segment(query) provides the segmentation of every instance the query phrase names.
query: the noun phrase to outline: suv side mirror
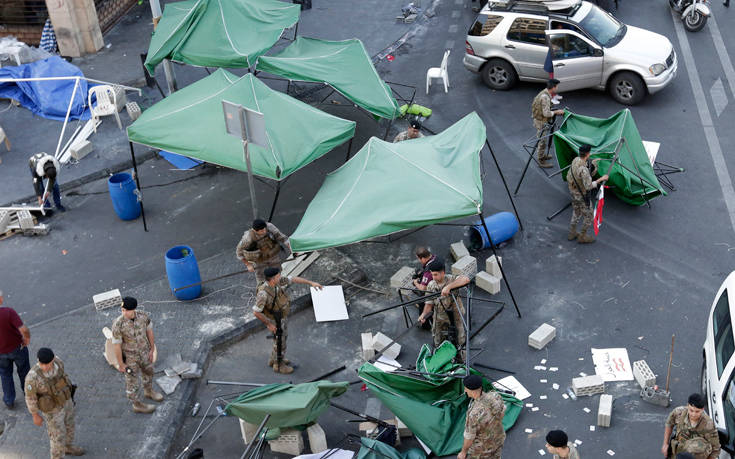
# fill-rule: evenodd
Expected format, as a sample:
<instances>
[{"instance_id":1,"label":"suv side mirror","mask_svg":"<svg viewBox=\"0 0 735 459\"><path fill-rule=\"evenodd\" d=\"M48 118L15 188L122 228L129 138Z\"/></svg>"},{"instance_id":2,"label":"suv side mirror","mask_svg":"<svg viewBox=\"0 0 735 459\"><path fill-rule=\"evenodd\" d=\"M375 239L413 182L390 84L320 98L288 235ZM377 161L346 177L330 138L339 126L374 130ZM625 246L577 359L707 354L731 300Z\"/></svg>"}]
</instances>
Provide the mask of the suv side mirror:
<instances>
[{"instance_id":1,"label":"suv side mirror","mask_svg":"<svg viewBox=\"0 0 735 459\"><path fill-rule=\"evenodd\" d=\"M603 56L603 50L599 48L594 48L592 56L599 57Z\"/></svg>"}]
</instances>

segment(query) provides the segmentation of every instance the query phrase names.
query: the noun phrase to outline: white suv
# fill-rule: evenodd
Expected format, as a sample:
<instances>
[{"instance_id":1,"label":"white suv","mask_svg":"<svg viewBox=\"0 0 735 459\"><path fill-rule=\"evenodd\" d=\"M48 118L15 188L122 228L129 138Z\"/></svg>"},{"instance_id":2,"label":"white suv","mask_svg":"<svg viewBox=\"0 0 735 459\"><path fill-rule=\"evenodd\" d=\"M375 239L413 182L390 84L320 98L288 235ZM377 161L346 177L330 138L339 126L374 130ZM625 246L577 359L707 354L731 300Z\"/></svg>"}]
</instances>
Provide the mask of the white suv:
<instances>
[{"instance_id":1,"label":"white suv","mask_svg":"<svg viewBox=\"0 0 735 459\"><path fill-rule=\"evenodd\" d=\"M547 53L552 50L554 77L561 81L559 88L560 92L585 88L607 89L615 100L626 105L633 105L641 101L646 94L652 94L662 89L672 81L677 71L677 58L670 41L662 35L624 24L605 11L586 1L578 0L545 1L541 0L491 0L479 14L469 31L466 41L466 51L463 61L465 68L481 75L486 85L495 90L509 90L518 80L540 82L548 81L549 75L544 69Z\"/></svg>"}]
</instances>

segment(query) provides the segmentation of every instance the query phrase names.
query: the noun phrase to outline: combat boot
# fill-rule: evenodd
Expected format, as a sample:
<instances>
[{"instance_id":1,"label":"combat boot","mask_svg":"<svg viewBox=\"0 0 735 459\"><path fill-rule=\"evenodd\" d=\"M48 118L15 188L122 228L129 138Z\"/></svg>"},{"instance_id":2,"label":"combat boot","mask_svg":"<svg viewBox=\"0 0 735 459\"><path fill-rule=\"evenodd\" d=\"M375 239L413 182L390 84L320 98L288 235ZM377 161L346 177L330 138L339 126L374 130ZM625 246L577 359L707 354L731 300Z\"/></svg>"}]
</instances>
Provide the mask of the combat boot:
<instances>
[{"instance_id":1,"label":"combat boot","mask_svg":"<svg viewBox=\"0 0 735 459\"><path fill-rule=\"evenodd\" d=\"M152 400L156 402L160 402L164 400L163 394L157 392L151 388L149 389L145 389L144 392L144 396L147 398Z\"/></svg>"},{"instance_id":2,"label":"combat boot","mask_svg":"<svg viewBox=\"0 0 735 459\"><path fill-rule=\"evenodd\" d=\"M578 234L576 229L576 225L572 226L571 224L569 230L569 231L567 239L570 241L571 241L577 238L578 236Z\"/></svg>"},{"instance_id":3,"label":"combat boot","mask_svg":"<svg viewBox=\"0 0 735 459\"><path fill-rule=\"evenodd\" d=\"M596 240L593 236L587 235L586 230L586 229L579 233L577 240L579 244L583 244L594 243Z\"/></svg>"},{"instance_id":4,"label":"combat boot","mask_svg":"<svg viewBox=\"0 0 735 459\"><path fill-rule=\"evenodd\" d=\"M66 445L65 448L65 455L76 456L81 456L85 454L85 450L79 447L72 445Z\"/></svg>"},{"instance_id":5,"label":"combat boot","mask_svg":"<svg viewBox=\"0 0 735 459\"><path fill-rule=\"evenodd\" d=\"M538 163L541 168L552 168L553 166L553 164L549 162L547 162L544 158L540 159Z\"/></svg>"},{"instance_id":6,"label":"combat boot","mask_svg":"<svg viewBox=\"0 0 735 459\"><path fill-rule=\"evenodd\" d=\"M283 363L287 365L290 364L290 360L286 358L283 358L281 359L282 363ZM274 364L274 359L269 359L268 364L269 367L272 367Z\"/></svg>"},{"instance_id":7,"label":"combat boot","mask_svg":"<svg viewBox=\"0 0 735 459\"><path fill-rule=\"evenodd\" d=\"M293 367L289 366L282 362L280 365L278 363L274 363L273 368L275 372L283 374L290 374L294 371Z\"/></svg>"},{"instance_id":8,"label":"combat boot","mask_svg":"<svg viewBox=\"0 0 735 459\"><path fill-rule=\"evenodd\" d=\"M148 404L138 401L134 402L132 406L134 412L139 413L149 414L154 412L155 410L155 406L150 404Z\"/></svg>"}]
</instances>

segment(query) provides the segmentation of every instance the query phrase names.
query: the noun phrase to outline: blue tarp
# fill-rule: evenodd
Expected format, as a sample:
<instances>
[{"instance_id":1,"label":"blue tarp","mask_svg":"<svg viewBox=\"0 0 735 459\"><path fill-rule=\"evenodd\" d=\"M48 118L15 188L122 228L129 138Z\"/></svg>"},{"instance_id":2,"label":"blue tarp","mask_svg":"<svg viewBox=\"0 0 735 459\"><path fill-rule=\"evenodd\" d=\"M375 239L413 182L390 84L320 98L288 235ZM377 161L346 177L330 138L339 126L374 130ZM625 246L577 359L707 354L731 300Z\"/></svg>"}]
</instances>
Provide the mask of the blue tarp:
<instances>
[{"instance_id":1,"label":"blue tarp","mask_svg":"<svg viewBox=\"0 0 735 459\"><path fill-rule=\"evenodd\" d=\"M64 121L75 84L75 80L52 80L47 81L13 82L0 83L0 97L14 99L37 115L50 119ZM0 79L11 78L28 78L74 76L83 76L82 70L56 55L46 59L23 65L0 68ZM80 78L69 118L86 120L90 118L90 112L86 104L89 85L87 81Z\"/></svg>"}]
</instances>

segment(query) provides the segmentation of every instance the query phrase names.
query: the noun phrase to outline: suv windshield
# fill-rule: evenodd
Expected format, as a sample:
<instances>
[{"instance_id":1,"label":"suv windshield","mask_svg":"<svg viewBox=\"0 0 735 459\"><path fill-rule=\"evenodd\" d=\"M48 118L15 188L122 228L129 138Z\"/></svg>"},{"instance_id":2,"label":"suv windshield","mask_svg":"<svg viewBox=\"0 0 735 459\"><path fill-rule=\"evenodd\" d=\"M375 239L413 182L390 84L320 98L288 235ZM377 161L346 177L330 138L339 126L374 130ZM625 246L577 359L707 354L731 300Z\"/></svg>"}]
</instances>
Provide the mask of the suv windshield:
<instances>
[{"instance_id":1,"label":"suv windshield","mask_svg":"<svg viewBox=\"0 0 735 459\"><path fill-rule=\"evenodd\" d=\"M600 44L604 47L612 47L622 39L625 34L626 26L607 13L593 5L587 15L579 22L580 26Z\"/></svg>"}]
</instances>

